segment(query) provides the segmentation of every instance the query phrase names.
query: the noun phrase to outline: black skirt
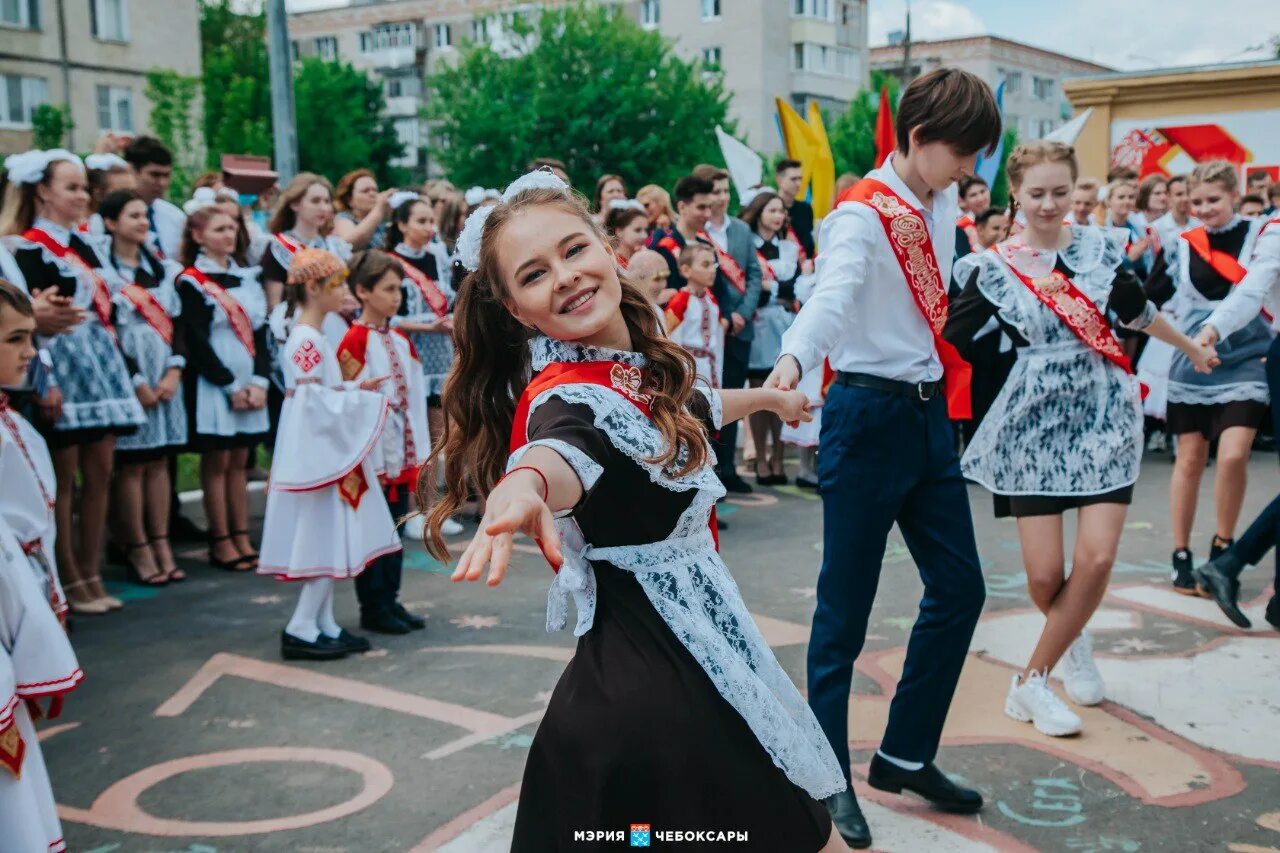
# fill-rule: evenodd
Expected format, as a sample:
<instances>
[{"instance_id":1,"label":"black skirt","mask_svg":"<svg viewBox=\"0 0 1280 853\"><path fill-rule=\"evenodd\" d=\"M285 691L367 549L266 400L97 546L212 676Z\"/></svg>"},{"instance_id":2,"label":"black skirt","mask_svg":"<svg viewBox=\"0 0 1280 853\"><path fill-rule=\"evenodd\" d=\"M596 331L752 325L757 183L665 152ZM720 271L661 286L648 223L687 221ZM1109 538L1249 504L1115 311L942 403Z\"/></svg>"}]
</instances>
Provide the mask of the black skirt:
<instances>
[{"instance_id":1,"label":"black skirt","mask_svg":"<svg viewBox=\"0 0 1280 853\"><path fill-rule=\"evenodd\" d=\"M628 831L632 824L649 824L652 831L747 832L747 842L688 847L798 853L821 850L831 834L831 821L825 807L787 779L740 716L718 692L703 669L662 620L633 574L596 562L598 600L593 629L579 639L576 653L560 678L532 744L523 779L512 847L513 852L629 849ZM575 831L622 831L622 841L575 841Z\"/></svg>"},{"instance_id":2,"label":"black skirt","mask_svg":"<svg viewBox=\"0 0 1280 853\"><path fill-rule=\"evenodd\" d=\"M1226 429L1233 427L1245 427L1255 429L1261 427L1270 412L1269 405L1254 401L1238 401L1229 403L1209 405L1197 404L1169 403L1167 407L1167 429L1174 436L1197 432L1208 441L1217 440Z\"/></svg>"},{"instance_id":3,"label":"black skirt","mask_svg":"<svg viewBox=\"0 0 1280 853\"><path fill-rule=\"evenodd\" d=\"M1016 518L1062 514L1069 510L1092 505L1107 503L1129 505L1132 501L1133 486L1131 485L1099 494L1070 496L1030 495L993 495L996 518L1012 517Z\"/></svg>"}]
</instances>

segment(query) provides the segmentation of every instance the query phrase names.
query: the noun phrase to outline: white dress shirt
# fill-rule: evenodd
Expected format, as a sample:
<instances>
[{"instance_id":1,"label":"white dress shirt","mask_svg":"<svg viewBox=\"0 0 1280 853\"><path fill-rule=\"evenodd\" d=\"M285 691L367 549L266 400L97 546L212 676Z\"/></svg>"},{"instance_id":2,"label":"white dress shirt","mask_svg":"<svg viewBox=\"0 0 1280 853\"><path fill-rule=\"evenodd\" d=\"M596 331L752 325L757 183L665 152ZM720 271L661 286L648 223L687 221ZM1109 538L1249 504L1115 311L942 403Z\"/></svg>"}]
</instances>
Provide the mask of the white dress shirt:
<instances>
[{"instance_id":1,"label":"white dress shirt","mask_svg":"<svg viewBox=\"0 0 1280 853\"><path fill-rule=\"evenodd\" d=\"M1257 238L1245 277L1230 292L1204 323L1212 326L1219 332L1219 339L1223 339L1242 328L1258 315L1264 304L1280 307L1280 217L1271 221Z\"/></svg>"},{"instance_id":2,"label":"white dress shirt","mask_svg":"<svg viewBox=\"0 0 1280 853\"><path fill-rule=\"evenodd\" d=\"M817 258L815 290L783 337L781 354L795 356L803 374L815 370L828 355L834 370L870 374L887 379L916 383L940 380L944 371L935 349L932 330L921 313L887 237L879 213L861 202L845 201L822 221L818 242L822 249ZM944 288L950 280L954 249L954 224L959 215L955 186L932 196L932 210L927 210L892 169L892 154L882 167L865 176L883 182L922 215L930 235Z\"/></svg>"},{"instance_id":3,"label":"white dress shirt","mask_svg":"<svg viewBox=\"0 0 1280 853\"><path fill-rule=\"evenodd\" d=\"M709 219L706 224L705 229L706 233L713 239L717 246L724 251L728 251L728 240L727 236L729 228L730 217L726 214L718 224L713 220Z\"/></svg>"},{"instance_id":4,"label":"white dress shirt","mask_svg":"<svg viewBox=\"0 0 1280 853\"><path fill-rule=\"evenodd\" d=\"M1150 227L1154 229L1164 249L1174 249L1181 234L1188 230L1198 227L1202 224L1200 220L1193 216L1189 216L1185 225L1179 225L1174 218L1172 212L1167 212L1152 223Z\"/></svg>"},{"instance_id":5,"label":"white dress shirt","mask_svg":"<svg viewBox=\"0 0 1280 853\"><path fill-rule=\"evenodd\" d=\"M179 257L186 216L180 208L165 199L156 199L151 206L151 213L155 229L149 232L154 242L152 249L158 246L166 258L175 260Z\"/></svg>"}]
</instances>

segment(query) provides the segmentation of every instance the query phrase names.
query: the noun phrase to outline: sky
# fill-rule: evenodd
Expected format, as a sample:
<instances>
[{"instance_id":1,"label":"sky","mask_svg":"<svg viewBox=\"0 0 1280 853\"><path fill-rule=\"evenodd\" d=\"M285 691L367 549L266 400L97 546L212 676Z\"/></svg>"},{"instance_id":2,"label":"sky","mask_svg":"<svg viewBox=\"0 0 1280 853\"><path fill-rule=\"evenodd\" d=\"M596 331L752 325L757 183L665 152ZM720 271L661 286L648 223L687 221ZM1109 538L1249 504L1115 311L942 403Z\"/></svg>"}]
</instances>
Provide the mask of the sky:
<instances>
[{"instance_id":1,"label":"sky","mask_svg":"<svg viewBox=\"0 0 1280 853\"><path fill-rule=\"evenodd\" d=\"M1268 41L1280 35L1280 13L1274 0L1035 0L912 0L912 37L926 39L989 33L1033 44L1124 70L1241 61L1274 57L1274 48L1268 49ZM885 44L889 31L902 29L907 0L870 0L870 45ZM342 0L285 0L290 11L346 5Z\"/></svg>"}]
</instances>

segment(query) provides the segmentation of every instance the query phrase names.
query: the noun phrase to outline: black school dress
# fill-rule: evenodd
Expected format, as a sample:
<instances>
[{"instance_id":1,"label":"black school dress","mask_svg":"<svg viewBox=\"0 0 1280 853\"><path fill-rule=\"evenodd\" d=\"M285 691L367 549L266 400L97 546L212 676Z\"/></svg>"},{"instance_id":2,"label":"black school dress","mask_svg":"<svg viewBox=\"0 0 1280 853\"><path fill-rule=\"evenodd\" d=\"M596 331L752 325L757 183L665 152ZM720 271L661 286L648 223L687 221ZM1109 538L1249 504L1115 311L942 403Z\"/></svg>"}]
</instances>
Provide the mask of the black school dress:
<instances>
[{"instance_id":1,"label":"black school dress","mask_svg":"<svg viewBox=\"0 0 1280 853\"><path fill-rule=\"evenodd\" d=\"M824 797L845 783L816 721L757 633L730 578L725 583L713 577L720 564L705 526L711 503L699 489L677 490L654 481L650 469L637 459L632 404L604 389L562 386L535 408L527 426L529 441L557 450L578 472L586 493L570 514L591 550L611 559L588 557L595 584L595 615L557 685L529 752L516 821L512 851L602 850L627 848L628 842L574 841L574 830L626 830L633 823L648 823L652 830L746 831L749 840L731 845L735 849L762 851L817 851L827 843L832 826L826 809L777 765L754 729L726 698L692 651L707 645L682 642L668 621L695 635L701 630L670 614L688 603L705 624L720 623L734 648L726 657L748 660L779 699L773 719L803 749L779 759L792 767L808 763L810 787ZM603 351L552 342L558 361L600 358ZM711 429L713 417L707 398L698 393L691 408ZM714 563L697 557L692 538L706 543ZM618 352L625 364L641 356Z\"/></svg>"}]
</instances>

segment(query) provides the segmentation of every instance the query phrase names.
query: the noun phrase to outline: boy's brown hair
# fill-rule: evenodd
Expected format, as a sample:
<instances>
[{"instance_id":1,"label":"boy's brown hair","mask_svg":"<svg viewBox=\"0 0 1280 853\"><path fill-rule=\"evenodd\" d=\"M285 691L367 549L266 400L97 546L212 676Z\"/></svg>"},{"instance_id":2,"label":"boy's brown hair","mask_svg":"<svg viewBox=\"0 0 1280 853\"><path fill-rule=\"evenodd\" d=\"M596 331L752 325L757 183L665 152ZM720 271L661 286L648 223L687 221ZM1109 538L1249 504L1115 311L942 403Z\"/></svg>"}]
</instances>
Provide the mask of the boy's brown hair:
<instances>
[{"instance_id":1,"label":"boy's brown hair","mask_svg":"<svg viewBox=\"0 0 1280 853\"><path fill-rule=\"evenodd\" d=\"M934 70L913 80L903 93L896 117L896 141L898 150L909 154L912 131L917 133L916 143L923 144L939 141L948 143L956 153L965 156L981 152L991 153L1001 140L1002 126L1000 111L990 87L980 78L968 71L949 67Z\"/></svg>"},{"instance_id":2,"label":"boy's brown hair","mask_svg":"<svg viewBox=\"0 0 1280 853\"><path fill-rule=\"evenodd\" d=\"M692 267L698 256L703 253L712 253L714 256L714 250L705 243L698 241L691 241L682 248L677 260L678 267Z\"/></svg>"},{"instance_id":3,"label":"boy's brown hair","mask_svg":"<svg viewBox=\"0 0 1280 853\"><path fill-rule=\"evenodd\" d=\"M8 307L25 317L34 317L34 310L30 298L25 291L5 279L0 278L0 307Z\"/></svg>"},{"instance_id":4,"label":"boy's brown hair","mask_svg":"<svg viewBox=\"0 0 1280 853\"><path fill-rule=\"evenodd\" d=\"M730 176L728 171L710 164L703 164L696 165L691 174L696 177L709 181L713 183L720 180L728 180Z\"/></svg>"}]
</instances>

